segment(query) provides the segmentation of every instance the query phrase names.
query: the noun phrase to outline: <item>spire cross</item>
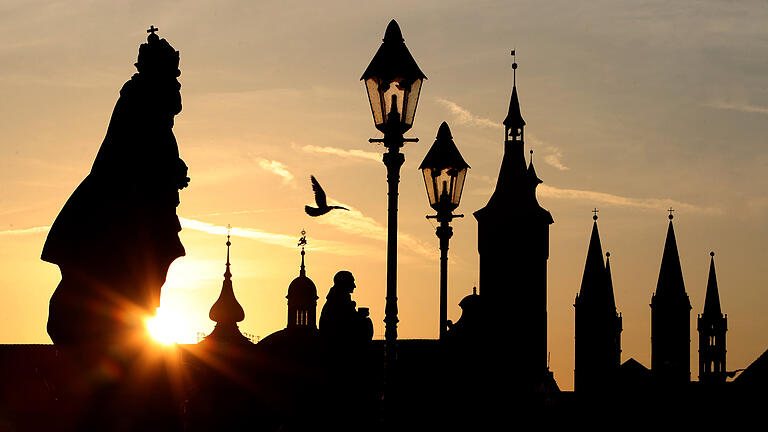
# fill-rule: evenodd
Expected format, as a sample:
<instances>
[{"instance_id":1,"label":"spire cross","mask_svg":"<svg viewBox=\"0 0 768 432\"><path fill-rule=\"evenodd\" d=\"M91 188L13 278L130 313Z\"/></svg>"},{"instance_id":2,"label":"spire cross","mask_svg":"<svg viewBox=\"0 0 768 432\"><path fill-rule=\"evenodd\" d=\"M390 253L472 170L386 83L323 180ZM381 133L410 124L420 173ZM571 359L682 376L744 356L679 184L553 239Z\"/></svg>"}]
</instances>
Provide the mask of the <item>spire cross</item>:
<instances>
[{"instance_id":1,"label":"spire cross","mask_svg":"<svg viewBox=\"0 0 768 432\"><path fill-rule=\"evenodd\" d=\"M511 50L511 54L513 58L513 62L512 66L513 72L513 88L516 84L516 70L518 66L515 60L515 49Z\"/></svg>"},{"instance_id":2,"label":"spire cross","mask_svg":"<svg viewBox=\"0 0 768 432\"><path fill-rule=\"evenodd\" d=\"M149 29L148 28L147 33L149 33L153 34L157 31L159 31L159 28L154 27L154 25L151 25Z\"/></svg>"},{"instance_id":3,"label":"spire cross","mask_svg":"<svg viewBox=\"0 0 768 432\"><path fill-rule=\"evenodd\" d=\"M669 212L669 216L668 216L671 221L674 218L673 213L675 211L674 209L670 207L667 211Z\"/></svg>"},{"instance_id":4,"label":"spire cross","mask_svg":"<svg viewBox=\"0 0 768 432\"><path fill-rule=\"evenodd\" d=\"M597 213L599 213L599 210L596 208L595 208L591 211L594 213L593 218L593 220L597 220L598 218Z\"/></svg>"},{"instance_id":5,"label":"spire cross","mask_svg":"<svg viewBox=\"0 0 768 432\"><path fill-rule=\"evenodd\" d=\"M230 248L231 244L230 237L231 226L229 223L227 226L227 241L226 243L227 249L226 270L224 275L226 279L227 278L231 277L230 266Z\"/></svg>"}]
</instances>

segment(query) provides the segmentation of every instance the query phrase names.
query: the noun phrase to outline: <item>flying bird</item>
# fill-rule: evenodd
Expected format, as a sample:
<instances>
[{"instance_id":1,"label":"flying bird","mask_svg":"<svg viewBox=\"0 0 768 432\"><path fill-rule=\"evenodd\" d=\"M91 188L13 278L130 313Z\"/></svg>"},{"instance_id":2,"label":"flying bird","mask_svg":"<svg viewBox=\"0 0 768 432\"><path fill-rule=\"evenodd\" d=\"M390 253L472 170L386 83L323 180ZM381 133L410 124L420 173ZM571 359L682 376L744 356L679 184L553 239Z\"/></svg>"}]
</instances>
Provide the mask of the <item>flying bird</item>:
<instances>
[{"instance_id":1,"label":"flying bird","mask_svg":"<svg viewBox=\"0 0 768 432\"><path fill-rule=\"evenodd\" d=\"M327 203L326 194L314 176L310 176L313 190L315 195L315 200L318 207L305 206L305 211L309 216L316 217L325 214L334 209L350 210L341 206L329 206Z\"/></svg>"}]
</instances>

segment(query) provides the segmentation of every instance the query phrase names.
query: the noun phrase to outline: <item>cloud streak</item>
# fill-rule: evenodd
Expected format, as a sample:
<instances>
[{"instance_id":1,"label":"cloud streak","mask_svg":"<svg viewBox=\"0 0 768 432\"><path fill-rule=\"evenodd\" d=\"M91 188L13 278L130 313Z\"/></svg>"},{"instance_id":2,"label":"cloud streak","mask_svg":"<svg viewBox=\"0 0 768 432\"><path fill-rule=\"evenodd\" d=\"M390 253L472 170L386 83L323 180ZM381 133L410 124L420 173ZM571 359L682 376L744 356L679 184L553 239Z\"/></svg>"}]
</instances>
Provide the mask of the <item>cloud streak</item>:
<instances>
[{"instance_id":1,"label":"cloud streak","mask_svg":"<svg viewBox=\"0 0 768 432\"><path fill-rule=\"evenodd\" d=\"M322 146L306 145L300 148L305 152L327 154L348 158L355 158L380 162L382 157L381 154L377 153L354 149L350 150L327 146Z\"/></svg>"},{"instance_id":2,"label":"cloud streak","mask_svg":"<svg viewBox=\"0 0 768 432\"><path fill-rule=\"evenodd\" d=\"M50 230L50 226L40 226L36 227L32 227L23 229L12 229L0 231L0 236L13 236L33 234L42 233L48 232Z\"/></svg>"},{"instance_id":3,"label":"cloud streak","mask_svg":"<svg viewBox=\"0 0 768 432\"><path fill-rule=\"evenodd\" d=\"M502 123L472 114L469 110L449 100L438 98L437 101L449 110L454 117L453 121L457 124L484 128L501 129ZM562 163L563 153L558 147L550 145L535 137L529 134L528 136L532 144L544 152L543 162L559 170L566 170L570 169Z\"/></svg>"},{"instance_id":4,"label":"cloud streak","mask_svg":"<svg viewBox=\"0 0 768 432\"><path fill-rule=\"evenodd\" d=\"M476 126L488 128L501 128L501 122L495 122L489 119L477 116L473 114L468 110L449 100L438 98L437 101L448 109L454 116L454 122L461 125Z\"/></svg>"},{"instance_id":5,"label":"cloud streak","mask_svg":"<svg viewBox=\"0 0 768 432\"><path fill-rule=\"evenodd\" d=\"M282 178L284 184L288 184L292 182L294 178L294 176L287 168L283 163L275 160L262 159L258 161L259 166L263 169Z\"/></svg>"},{"instance_id":6,"label":"cloud streak","mask_svg":"<svg viewBox=\"0 0 768 432\"><path fill-rule=\"evenodd\" d=\"M699 212L716 214L722 212L718 208L702 207L666 198L637 198L627 197L606 193L586 190L568 189L563 189L543 184L538 187L539 196L558 199L568 199L589 201L623 207L627 207L649 209L658 209L670 207L691 212Z\"/></svg>"},{"instance_id":7,"label":"cloud streak","mask_svg":"<svg viewBox=\"0 0 768 432\"><path fill-rule=\"evenodd\" d=\"M272 233L251 228L241 227L232 227L229 233L233 236L258 241L263 243L292 249L296 249L298 237L294 235L289 235L276 233ZM351 256L371 253L372 251L350 246L342 242L322 240L312 240L312 249L318 251L341 255ZM228 231L227 227L197 220L180 217L179 219L183 228L221 236L226 235Z\"/></svg>"},{"instance_id":8,"label":"cloud streak","mask_svg":"<svg viewBox=\"0 0 768 432\"><path fill-rule=\"evenodd\" d=\"M712 103L704 105L710 108L726 110L730 110L751 113L755 113L764 115L768 115L768 107L749 104L739 104L720 102Z\"/></svg>"},{"instance_id":9,"label":"cloud streak","mask_svg":"<svg viewBox=\"0 0 768 432\"><path fill-rule=\"evenodd\" d=\"M350 205L331 200L333 205L340 205L348 208L350 211L334 211L323 217L316 219L320 223L330 225L343 232L354 235L382 242L387 240L387 228L372 218L364 214ZM428 245L414 237L408 234L400 232L398 238L400 251L406 253L412 253L422 257L433 259L435 256L435 248Z\"/></svg>"}]
</instances>

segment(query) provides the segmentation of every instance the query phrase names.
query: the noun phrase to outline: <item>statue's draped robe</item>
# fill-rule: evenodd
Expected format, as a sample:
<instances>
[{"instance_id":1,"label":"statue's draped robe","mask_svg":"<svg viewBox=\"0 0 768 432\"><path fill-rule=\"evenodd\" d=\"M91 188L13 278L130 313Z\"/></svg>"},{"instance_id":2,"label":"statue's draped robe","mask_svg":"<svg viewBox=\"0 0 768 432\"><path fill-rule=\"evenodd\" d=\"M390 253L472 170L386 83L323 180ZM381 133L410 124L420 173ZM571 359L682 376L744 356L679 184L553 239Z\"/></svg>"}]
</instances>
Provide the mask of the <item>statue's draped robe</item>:
<instances>
[{"instance_id":1,"label":"statue's draped robe","mask_svg":"<svg viewBox=\"0 0 768 432\"><path fill-rule=\"evenodd\" d=\"M171 262L186 253L177 235L181 228L175 210L179 202L179 189L186 176L186 166L180 158L177 144L172 131L173 117L182 108L177 80L149 81L137 74L121 89L106 135L90 172L68 200L52 226L42 252L42 259L60 266L62 280L51 299L48 332L55 343L72 343L92 339L110 338L109 333L122 331L141 314L151 314L159 306L160 289L164 282Z\"/></svg>"}]
</instances>

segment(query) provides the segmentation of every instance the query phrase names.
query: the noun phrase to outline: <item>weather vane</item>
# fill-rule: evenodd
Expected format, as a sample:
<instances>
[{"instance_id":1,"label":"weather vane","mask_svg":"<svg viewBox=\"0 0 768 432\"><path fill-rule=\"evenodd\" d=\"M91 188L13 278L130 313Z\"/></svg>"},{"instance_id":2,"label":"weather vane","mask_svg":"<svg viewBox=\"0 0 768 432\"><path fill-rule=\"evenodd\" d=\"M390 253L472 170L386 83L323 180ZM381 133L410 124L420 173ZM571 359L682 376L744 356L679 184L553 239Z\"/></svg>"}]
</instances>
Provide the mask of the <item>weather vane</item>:
<instances>
[{"instance_id":1,"label":"weather vane","mask_svg":"<svg viewBox=\"0 0 768 432\"><path fill-rule=\"evenodd\" d=\"M513 86L516 85L516 69L518 68L518 64L516 62L515 55L516 57L515 49L512 49L511 52L512 58L513 56L513 62L512 66L513 72Z\"/></svg>"},{"instance_id":2,"label":"weather vane","mask_svg":"<svg viewBox=\"0 0 768 432\"><path fill-rule=\"evenodd\" d=\"M301 232L301 236L298 242L297 247L301 246L303 251L305 245L307 245L306 234L306 232L303 228Z\"/></svg>"}]
</instances>

